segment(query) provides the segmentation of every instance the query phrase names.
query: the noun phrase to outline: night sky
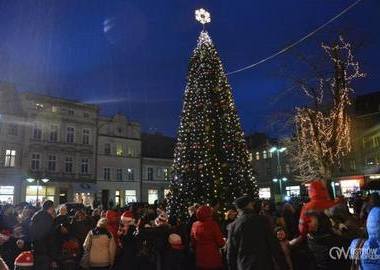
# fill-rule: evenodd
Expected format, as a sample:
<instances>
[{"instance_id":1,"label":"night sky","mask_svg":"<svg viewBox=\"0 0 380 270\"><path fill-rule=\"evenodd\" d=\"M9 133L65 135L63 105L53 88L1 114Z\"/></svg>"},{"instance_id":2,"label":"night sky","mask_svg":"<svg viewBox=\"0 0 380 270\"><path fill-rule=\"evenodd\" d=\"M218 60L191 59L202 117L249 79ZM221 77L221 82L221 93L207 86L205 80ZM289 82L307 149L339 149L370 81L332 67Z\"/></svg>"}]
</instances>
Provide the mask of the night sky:
<instances>
[{"instance_id":1,"label":"night sky","mask_svg":"<svg viewBox=\"0 0 380 270\"><path fill-rule=\"evenodd\" d=\"M214 41L227 71L231 71L260 60L300 38L331 18L351 4L354 0L256 0L233 1L228 0L193 1L185 0L136 0L132 1L104 0L6 0L0 2L0 80L12 83L21 91L30 91L73 99L100 105L105 116L122 111L131 119L141 122L145 131L175 135L179 121L188 62L202 26L194 21L194 10L203 7L211 12L212 22L206 27ZM367 77L355 85L358 94L379 90L380 68L379 50L380 0L362 0L357 6L316 35L293 50L253 69L228 76L245 132L261 131L276 135L282 133L272 123L278 113L289 113L298 102L296 90L283 94L290 82L279 72L285 66L291 66L293 71L302 70L302 64L295 61L295 52L319 52L319 43L338 29L348 29L348 34L353 40L365 44L356 54Z\"/></svg>"}]
</instances>

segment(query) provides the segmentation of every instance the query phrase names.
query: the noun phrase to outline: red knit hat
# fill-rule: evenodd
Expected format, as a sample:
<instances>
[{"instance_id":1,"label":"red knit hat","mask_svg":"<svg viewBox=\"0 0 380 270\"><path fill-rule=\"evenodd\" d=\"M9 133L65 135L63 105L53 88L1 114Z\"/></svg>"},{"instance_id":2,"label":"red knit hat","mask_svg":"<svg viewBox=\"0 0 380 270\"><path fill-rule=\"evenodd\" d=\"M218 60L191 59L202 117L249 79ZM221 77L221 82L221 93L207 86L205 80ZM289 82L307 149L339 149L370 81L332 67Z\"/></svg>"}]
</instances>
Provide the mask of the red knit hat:
<instances>
[{"instance_id":1,"label":"red knit hat","mask_svg":"<svg viewBox=\"0 0 380 270\"><path fill-rule=\"evenodd\" d=\"M118 211L112 210L108 210L106 213L106 217L108 221L109 224L118 224L120 219L120 213Z\"/></svg>"},{"instance_id":2,"label":"red knit hat","mask_svg":"<svg viewBox=\"0 0 380 270\"><path fill-rule=\"evenodd\" d=\"M33 267L33 256L31 251L23 251L25 252L21 252L16 258L14 263L15 267L19 266L20 267Z\"/></svg>"}]
</instances>

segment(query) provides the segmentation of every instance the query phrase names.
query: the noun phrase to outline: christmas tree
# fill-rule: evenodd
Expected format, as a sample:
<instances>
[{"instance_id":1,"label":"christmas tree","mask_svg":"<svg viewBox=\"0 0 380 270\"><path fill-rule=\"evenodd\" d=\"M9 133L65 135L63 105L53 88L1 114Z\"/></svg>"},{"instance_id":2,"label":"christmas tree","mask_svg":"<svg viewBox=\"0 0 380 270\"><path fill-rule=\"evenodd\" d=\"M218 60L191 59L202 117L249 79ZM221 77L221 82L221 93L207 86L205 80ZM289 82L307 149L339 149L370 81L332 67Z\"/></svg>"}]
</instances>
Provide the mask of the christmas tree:
<instances>
[{"instance_id":1,"label":"christmas tree","mask_svg":"<svg viewBox=\"0 0 380 270\"><path fill-rule=\"evenodd\" d=\"M188 207L195 203L207 203L217 200L222 204L222 209L230 206L235 199L245 194L257 197L257 190L250 161L250 155L247 148L231 92L231 88L229 84L220 59L213 43L207 32L203 30L200 34L197 45L190 60L185 91L183 110L179 128L177 142L174 154L173 177L171 184L171 198L169 202L169 211L171 215L184 216Z\"/></svg>"}]
</instances>

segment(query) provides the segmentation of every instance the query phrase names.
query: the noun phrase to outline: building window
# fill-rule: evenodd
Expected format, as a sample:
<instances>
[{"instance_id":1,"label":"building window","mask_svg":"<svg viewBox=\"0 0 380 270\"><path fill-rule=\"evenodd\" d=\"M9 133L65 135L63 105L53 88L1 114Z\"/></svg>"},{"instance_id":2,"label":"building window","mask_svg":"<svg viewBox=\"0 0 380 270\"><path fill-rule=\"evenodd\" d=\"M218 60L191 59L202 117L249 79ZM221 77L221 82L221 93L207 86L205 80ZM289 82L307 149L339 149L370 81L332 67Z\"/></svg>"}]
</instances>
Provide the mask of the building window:
<instances>
[{"instance_id":1,"label":"building window","mask_svg":"<svg viewBox=\"0 0 380 270\"><path fill-rule=\"evenodd\" d=\"M356 192L360 191L360 180L356 179L351 179L353 180L344 180L340 181L341 192L344 197L350 197Z\"/></svg>"},{"instance_id":2,"label":"building window","mask_svg":"<svg viewBox=\"0 0 380 270\"><path fill-rule=\"evenodd\" d=\"M110 168L104 168L104 180L110 180Z\"/></svg>"},{"instance_id":3,"label":"building window","mask_svg":"<svg viewBox=\"0 0 380 270\"><path fill-rule=\"evenodd\" d=\"M74 114L74 110L70 109L68 111L68 115L69 115L73 116Z\"/></svg>"},{"instance_id":4,"label":"building window","mask_svg":"<svg viewBox=\"0 0 380 270\"><path fill-rule=\"evenodd\" d=\"M74 128L72 127L67 127L66 132L66 142L69 143L74 143Z\"/></svg>"},{"instance_id":5,"label":"building window","mask_svg":"<svg viewBox=\"0 0 380 270\"><path fill-rule=\"evenodd\" d=\"M73 169L73 158L71 157L66 157L65 162L65 172L68 173L72 173Z\"/></svg>"},{"instance_id":6,"label":"building window","mask_svg":"<svg viewBox=\"0 0 380 270\"><path fill-rule=\"evenodd\" d=\"M50 128L49 141L52 142L57 142L58 140L58 126L54 125L53 124Z\"/></svg>"},{"instance_id":7,"label":"building window","mask_svg":"<svg viewBox=\"0 0 380 270\"><path fill-rule=\"evenodd\" d=\"M9 127L8 131L8 135L17 136L18 132L18 126L15 124L10 124Z\"/></svg>"},{"instance_id":8,"label":"building window","mask_svg":"<svg viewBox=\"0 0 380 270\"><path fill-rule=\"evenodd\" d=\"M287 186L286 189L286 195L290 197L293 196L299 196L300 194L300 186Z\"/></svg>"},{"instance_id":9,"label":"building window","mask_svg":"<svg viewBox=\"0 0 380 270\"><path fill-rule=\"evenodd\" d=\"M58 107L53 105L51 108L51 111L54 113L58 112Z\"/></svg>"},{"instance_id":10,"label":"building window","mask_svg":"<svg viewBox=\"0 0 380 270\"><path fill-rule=\"evenodd\" d=\"M147 169L147 176L148 180L152 181L153 179L153 168L149 167Z\"/></svg>"},{"instance_id":11,"label":"building window","mask_svg":"<svg viewBox=\"0 0 380 270\"><path fill-rule=\"evenodd\" d=\"M379 147L380 145L380 136L375 136L374 139L374 147Z\"/></svg>"},{"instance_id":12,"label":"building window","mask_svg":"<svg viewBox=\"0 0 380 270\"><path fill-rule=\"evenodd\" d=\"M37 140L41 140L42 136L42 129L40 125L36 124L35 124L33 128L33 139Z\"/></svg>"},{"instance_id":13,"label":"building window","mask_svg":"<svg viewBox=\"0 0 380 270\"><path fill-rule=\"evenodd\" d=\"M85 112L83 114L84 119L85 118L89 118L89 113Z\"/></svg>"},{"instance_id":14,"label":"building window","mask_svg":"<svg viewBox=\"0 0 380 270\"><path fill-rule=\"evenodd\" d=\"M104 144L104 154L106 155L110 155L111 153L111 145L109 143L105 143L107 144Z\"/></svg>"},{"instance_id":15,"label":"building window","mask_svg":"<svg viewBox=\"0 0 380 270\"><path fill-rule=\"evenodd\" d=\"M44 105L39 103L36 103L35 106L36 110L41 111L43 111Z\"/></svg>"},{"instance_id":16,"label":"building window","mask_svg":"<svg viewBox=\"0 0 380 270\"><path fill-rule=\"evenodd\" d=\"M115 192L115 204L116 206L120 206L121 203L120 198L120 192L121 191L117 190Z\"/></svg>"},{"instance_id":17,"label":"building window","mask_svg":"<svg viewBox=\"0 0 380 270\"><path fill-rule=\"evenodd\" d=\"M14 186L0 186L0 204L13 204L14 202Z\"/></svg>"},{"instance_id":18,"label":"building window","mask_svg":"<svg viewBox=\"0 0 380 270\"><path fill-rule=\"evenodd\" d=\"M134 179L134 170L132 168L128 168L127 171L127 180L129 181L133 181Z\"/></svg>"},{"instance_id":19,"label":"building window","mask_svg":"<svg viewBox=\"0 0 380 270\"><path fill-rule=\"evenodd\" d=\"M267 159L268 157L267 152L265 149L263 152L263 159Z\"/></svg>"},{"instance_id":20,"label":"building window","mask_svg":"<svg viewBox=\"0 0 380 270\"><path fill-rule=\"evenodd\" d=\"M31 169L35 171L39 170L40 168L40 154L34 153L32 154L31 165Z\"/></svg>"},{"instance_id":21,"label":"building window","mask_svg":"<svg viewBox=\"0 0 380 270\"><path fill-rule=\"evenodd\" d=\"M124 151L123 150L123 145L121 144L117 144L116 149L116 155L119 156L123 156Z\"/></svg>"},{"instance_id":22,"label":"building window","mask_svg":"<svg viewBox=\"0 0 380 270\"><path fill-rule=\"evenodd\" d=\"M158 179L159 178L163 178L163 168L157 168L157 172L156 170L157 174Z\"/></svg>"},{"instance_id":23,"label":"building window","mask_svg":"<svg viewBox=\"0 0 380 270\"><path fill-rule=\"evenodd\" d=\"M154 204L156 200L157 201L158 199L158 190L154 189L148 189L148 203L150 204Z\"/></svg>"},{"instance_id":24,"label":"building window","mask_svg":"<svg viewBox=\"0 0 380 270\"><path fill-rule=\"evenodd\" d=\"M135 154L135 149L132 147L128 147L128 156L133 157L137 154Z\"/></svg>"},{"instance_id":25,"label":"building window","mask_svg":"<svg viewBox=\"0 0 380 270\"><path fill-rule=\"evenodd\" d=\"M48 170L53 172L56 171L56 156L54 155L49 155L48 160Z\"/></svg>"},{"instance_id":26,"label":"building window","mask_svg":"<svg viewBox=\"0 0 380 270\"><path fill-rule=\"evenodd\" d=\"M258 152L256 152L256 160L260 160L260 153Z\"/></svg>"},{"instance_id":27,"label":"building window","mask_svg":"<svg viewBox=\"0 0 380 270\"><path fill-rule=\"evenodd\" d=\"M81 168L81 173L84 174L88 174L88 171L89 163L88 159L82 159Z\"/></svg>"},{"instance_id":28,"label":"building window","mask_svg":"<svg viewBox=\"0 0 380 270\"><path fill-rule=\"evenodd\" d=\"M117 181L122 181L123 179L123 175L122 168L121 170L120 168L116 170L116 177Z\"/></svg>"},{"instance_id":29,"label":"building window","mask_svg":"<svg viewBox=\"0 0 380 270\"><path fill-rule=\"evenodd\" d=\"M83 129L82 136L82 142L83 144L88 145L90 141L90 130L88 129Z\"/></svg>"},{"instance_id":30,"label":"building window","mask_svg":"<svg viewBox=\"0 0 380 270\"><path fill-rule=\"evenodd\" d=\"M38 201L40 204L46 200L50 200L54 202L55 188L53 187L48 187L39 185L39 186L36 185L26 186L26 196L25 201L30 204L35 205L36 205Z\"/></svg>"},{"instance_id":31,"label":"building window","mask_svg":"<svg viewBox=\"0 0 380 270\"><path fill-rule=\"evenodd\" d=\"M136 190L125 190L125 203L130 203L135 202L137 201Z\"/></svg>"},{"instance_id":32,"label":"building window","mask_svg":"<svg viewBox=\"0 0 380 270\"><path fill-rule=\"evenodd\" d=\"M262 199L270 199L271 197L271 192L269 187L265 187L267 188L259 188L259 198Z\"/></svg>"},{"instance_id":33,"label":"building window","mask_svg":"<svg viewBox=\"0 0 380 270\"><path fill-rule=\"evenodd\" d=\"M15 167L16 159L16 150L10 149L11 150L6 150L5 155L5 161L4 166L7 167Z\"/></svg>"}]
</instances>

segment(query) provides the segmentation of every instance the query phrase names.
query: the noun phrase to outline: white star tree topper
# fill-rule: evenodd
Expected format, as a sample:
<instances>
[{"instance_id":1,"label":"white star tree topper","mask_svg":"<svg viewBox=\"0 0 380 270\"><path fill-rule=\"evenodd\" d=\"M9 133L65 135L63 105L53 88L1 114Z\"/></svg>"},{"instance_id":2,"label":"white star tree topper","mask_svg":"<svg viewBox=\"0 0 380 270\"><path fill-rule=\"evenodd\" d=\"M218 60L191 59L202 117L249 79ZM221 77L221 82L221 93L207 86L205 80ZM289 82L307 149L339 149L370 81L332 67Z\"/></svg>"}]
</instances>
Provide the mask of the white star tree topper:
<instances>
[{"instance_id":1,"label":"white star tree topper","mask_svg":"<svg viewBox=\"0 0 380 270\"><path fill-rule=\"evenodd\" d=\"M210 13L206 10L202 8L195 11L195 19L203 25L204 25L211 22L211 20Z\"/></svg>"}]
</instances>

